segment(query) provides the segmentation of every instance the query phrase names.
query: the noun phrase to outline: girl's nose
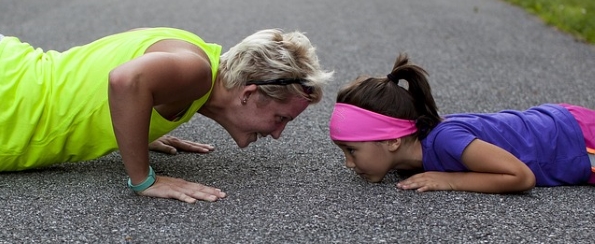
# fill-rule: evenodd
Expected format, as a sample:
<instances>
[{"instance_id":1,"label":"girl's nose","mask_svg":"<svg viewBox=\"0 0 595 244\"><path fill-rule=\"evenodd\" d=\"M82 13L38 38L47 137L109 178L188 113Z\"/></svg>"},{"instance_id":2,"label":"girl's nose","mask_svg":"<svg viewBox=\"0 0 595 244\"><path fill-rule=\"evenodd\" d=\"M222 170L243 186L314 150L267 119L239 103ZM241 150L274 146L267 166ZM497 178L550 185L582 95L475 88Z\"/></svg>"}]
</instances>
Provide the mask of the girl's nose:
<instances>
[{"instance_id":1,"label":"girl's nose","mask_svg":"<svg viewBox=\"0 0 595 244\"><path fill-rule=\"evenodd\" d=\"M346 167L349 168L350 168L350 169L355 167L355 165L352 160L348 159L346 159L345 162Z\"/></svg>"}]
</instances>

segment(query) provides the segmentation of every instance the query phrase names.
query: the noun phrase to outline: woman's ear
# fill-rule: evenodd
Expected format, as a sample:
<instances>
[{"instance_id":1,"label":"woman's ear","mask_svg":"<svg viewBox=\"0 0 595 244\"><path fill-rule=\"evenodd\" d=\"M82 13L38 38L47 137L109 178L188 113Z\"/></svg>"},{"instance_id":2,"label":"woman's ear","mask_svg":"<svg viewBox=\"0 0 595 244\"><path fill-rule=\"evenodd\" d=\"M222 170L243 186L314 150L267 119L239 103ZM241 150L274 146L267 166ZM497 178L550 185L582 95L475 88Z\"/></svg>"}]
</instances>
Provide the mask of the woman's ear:
<instances>
[{"instance_id":1,"label":"woman's ear","mask_svg":"<svg viewBox=\"0 0 595 244\"><path fill-rule=\"evenodd\" d=\"M392 152L396 151L400 148L402 144L402 139L400 138L395 139L387 140L387 144L388 150Z\"/></svg>"},{"instance_id":2,"label":"woman's ear","mask_svg":"<svg viewBox=\"0 0 595 244\"><path fill-rule=\"evenodd\" d=\"M253 93L254 94L257 90L257 85L249 85L243 87L240 94L240 100L241 100L244 105Z\"/></svg>"}]
</instances>

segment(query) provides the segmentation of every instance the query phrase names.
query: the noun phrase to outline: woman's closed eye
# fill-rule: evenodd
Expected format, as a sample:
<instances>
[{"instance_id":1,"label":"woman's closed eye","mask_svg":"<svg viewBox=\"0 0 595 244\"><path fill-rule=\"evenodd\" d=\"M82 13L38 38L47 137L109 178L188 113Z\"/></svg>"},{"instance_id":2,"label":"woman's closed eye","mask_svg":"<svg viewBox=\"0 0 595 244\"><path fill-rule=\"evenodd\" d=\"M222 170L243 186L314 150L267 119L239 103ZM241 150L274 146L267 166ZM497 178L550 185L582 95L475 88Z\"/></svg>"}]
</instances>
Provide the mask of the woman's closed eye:
<instances>
[{"instance_id":1,"label":"woman's closed eye","mask_svg":"<svg viewBox=\"0 0 595 244\"><path fill-rule=\"evenodd\" d=\"M282 116L278 116L277 119L278 120L275 122L280 123L288 122L290 119L288 117Z\"/></svg>"}]
</instances>

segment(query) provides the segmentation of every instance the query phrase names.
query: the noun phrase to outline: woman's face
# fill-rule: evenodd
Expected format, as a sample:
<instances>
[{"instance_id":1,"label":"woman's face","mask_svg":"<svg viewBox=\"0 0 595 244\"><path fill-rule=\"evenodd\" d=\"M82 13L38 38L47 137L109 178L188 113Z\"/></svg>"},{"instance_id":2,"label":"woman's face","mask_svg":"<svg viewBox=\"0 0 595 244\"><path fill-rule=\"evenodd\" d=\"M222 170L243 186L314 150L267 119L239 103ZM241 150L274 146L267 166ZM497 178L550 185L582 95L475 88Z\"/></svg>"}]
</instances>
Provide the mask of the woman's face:
<instances>
[{"instance_id":1,"label":"woman's face","mask_svg":"<svg viewBox=\"0 0 595 244\"><path fill-rule=\"evenodd\" d=\"M270 98L266 98L261 94L256 91L246 102L240 112L236 114L236 124L233 131L229 131L231 136L240 148L245 148L251 143L256 141L260 137L265 137L269 135L275 139L279 138L287 123L293 120L306 109L309 103L306 99L296 96L291 97L287 102L281 102Z\"/></svg>"}]
</instances>

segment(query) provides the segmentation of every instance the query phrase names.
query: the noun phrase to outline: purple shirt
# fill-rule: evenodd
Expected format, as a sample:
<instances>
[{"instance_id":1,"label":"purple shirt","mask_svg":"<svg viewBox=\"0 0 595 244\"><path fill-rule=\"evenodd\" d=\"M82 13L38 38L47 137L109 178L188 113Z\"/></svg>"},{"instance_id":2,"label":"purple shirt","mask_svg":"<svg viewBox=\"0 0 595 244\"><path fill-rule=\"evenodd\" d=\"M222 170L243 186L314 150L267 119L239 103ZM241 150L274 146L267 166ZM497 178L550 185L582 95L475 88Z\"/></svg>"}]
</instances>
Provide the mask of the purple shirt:
<instances>
[{"instance_id":1,"label":"purple shirt","mask_svg":"<svg viewBox=\"0 0 595 244\"><path fill-rule=\"evenodd\" d=\"M516 156L532 170L536 178L536 186L576 185L586 183L591 173L591 168L582 132L577 122L568 110L558 105L550 104L545 104L522 111L507 110L496 113L474 114L454 114L445 116L445 120L432 130L426 138L422 140L423 160L424 171L433 171L454 172L469 171L462 162L462 154L465 148L475 139L479 139L500 147Z\"/></svg>"}]
</instances>

